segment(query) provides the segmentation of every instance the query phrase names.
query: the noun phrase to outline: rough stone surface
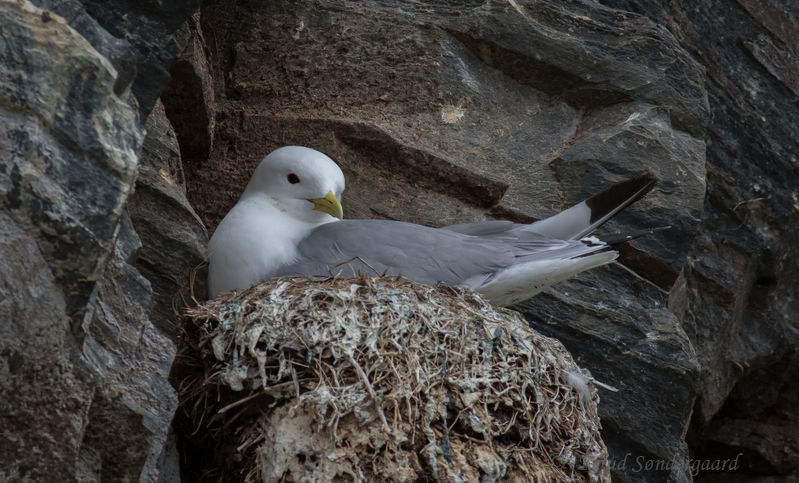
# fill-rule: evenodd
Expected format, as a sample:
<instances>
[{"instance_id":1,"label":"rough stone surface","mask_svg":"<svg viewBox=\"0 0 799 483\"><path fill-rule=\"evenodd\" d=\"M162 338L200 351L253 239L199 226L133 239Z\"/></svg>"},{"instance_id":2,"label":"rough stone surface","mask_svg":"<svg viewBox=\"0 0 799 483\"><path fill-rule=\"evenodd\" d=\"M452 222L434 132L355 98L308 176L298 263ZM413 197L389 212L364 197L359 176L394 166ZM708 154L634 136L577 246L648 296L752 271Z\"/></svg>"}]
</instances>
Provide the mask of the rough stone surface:
<instances>
[{"instance_id":1,"label":"rough stone surface","mask_svg":"<svg viewBox=\"0 0 799 483\"><path fill-rule=\"evenodd\" d=\"M25 2L0 0L0 48L0 293L0 383L0 478L4 481L175 481L178 474L174 441L169 441L169 427L178 400L167 380L176 346L148 320L159 295L153 296L150 282L131 264L153 248L148 237L143 246L128 216L126 204L133 189L144 132L136 100L127 89L134 75L140 81L149 74L126 70L124 42L112 37L81 10L70 17L72 27L60 16ZM68 11L76 3L55 2ZM162 206L159 214L173 208Z\"/></svg>"},{"instance_id":2,"label":"rough stone surface","mask_svg":"<svg viewBox=\"0 0 799 483\"><path fill-rule=\"evenodd\" d=\"M799 287L796 283L799 227L799 106L796 102L799 83L799 3L783 0L713 0L699 3L686 1L664 2L605 0L605 4L643 13L667 27L706 68L712 117L707 133L708 194L699 231L676 289L670 295L669 305L681 319L696 349L702 369L701 384L689 440L696 458L708 460L733 457L740 453L739 464L749 477L775 475L795 478L799 469L799 416L797 412L799 325ZM736 475L708 471L701 476L722 481Z\"/></svg>"},{"instance_id":3,"label":"rough stone surface","mask_svg":"<svg viewBox=\"0 0 799 483\"><path fill-rule=\"evenodd\" d=\"M469 4L394 2L337 2L238 4L210 1L202 7L200 23L208 52L215 110L213 138L198 142L178 134L179 142L211 147L209 157L198 151L184 158L189 198L211 230L237 199L257 163L271 150L284 144L302 144L322 150L341 163L348 183L343 202L346 216L390 218L435 225L499 217L525 221L550 215L614 182L647 169L662 180L653 193L607 227L607 232L671 224L675 229L633 243L623 261L633 270L613 269L589 275L520 307L537 327L556 334L588 368L621 389L619 393L602 392L603 432L614 460L629 454L675 462L665 476L677 481L689 481L688 454L684 439L696 392L697 356L678 319L664 306L667 291L678 278L702 212L705 189L705 127L709 111L702 68L664 27L640 15L616 11L590 2L484 2ZM195 107L193 136L207 132L208 96ZM197 60L178 85L189 85L205 63ZM670 398L663 398L661 387L670 387ZM594 307L608 299L604 309Z\"/></svg>"},{"instance_id":4,"label":"rough stone surface","mask_svg":"<svg viewBox=\"0 0 799 483\"><path fill-rule=\"evenodd\" d=\"M169 80L169 67L177 52L176 42L173 34L200 6L201 0L188 0L164 2L153 0L115 0L111 2L104 0L31 0L37 6L54 12L66 19L69 24L86 38L96 49L112 63L119 73L114 91L119 95L130 90L137 100L141 119L146 119Z\"/></svg>"},{"instance_id":5,"label":"rough stone surface","mask_svg":"<svg viewBox=\"0 0 799 483\"><path fill-rule=\"evenodd\" d=\"M204 262L208 237L205 228L186 199L180 154L175 133L165 115L163 107L159 101L149 117L146 125L148 132L142 149L140 170L135 189L128 202L128 209L136 232L142 240L142 249L138 252L134 265L151 283L154 299L153 309L149 316L151 321L168 336L176 337L175 316L190 298L189 288L192 270ZM195 287L197 297L205 297L203 279Z\"/></svg>"},{"instance_id":6,"label":"rough stone surface","mask_svg":"<svg viewBox=\"0 0 799 483\"><path fill-rule=\"evenodd\" d=\"M149 282L129 263L140 248L141 244L126 213L122 221L114 254L106 265L102 279L98 282L96 296L90 305L90 313L83 322L86 335L82 349L82 357L97 374L95 393L88 415L89 420L81 451L92 456L100 465L97 477L114 478L121 474L142 481L156 481L160 472L161 456L166 450L169 426L177 406L177 395L168 382L169 371L176 352L175 345L147 319L154 304Z\"/></svg>"},{"instance_id":7,"label":"rough stone surface","mask_svg":"<svg viewBox=\"0 0 799 483\"><path fill-rule=\"evenodd\" d=\"M136 152L144 134L128 104L113 93L116 71L84 39L57 17L45 23L33 10L26 10L14 3L3 2L4 43L0 52L0 67L3 80L0 92L0 155L3 179L0 207L39 240L40 249L49 263L67 304L67 312L74 323L81 320L94 285L113 246L115 231L136 174Z\"/></svg>"},{"instance_id":8,"label":"rough stone surface","mask_svg":"<svg viewBox=\"0 0 799 483\"><path fill-rule=\"evenodd\" d=\"M35 239L5 213L0 213L0 293L0 315L4 321L0 328L0 437L4 443L0 448L0 480L11 481L27 478L32 481L43 480L54 474L72 475L76 473L83 431L88 423L87 413L93 393L91 385L81 373L77 374L69 356L77 350L69 336L70 329L65 297Z\"/></svg>"}]
</instances>

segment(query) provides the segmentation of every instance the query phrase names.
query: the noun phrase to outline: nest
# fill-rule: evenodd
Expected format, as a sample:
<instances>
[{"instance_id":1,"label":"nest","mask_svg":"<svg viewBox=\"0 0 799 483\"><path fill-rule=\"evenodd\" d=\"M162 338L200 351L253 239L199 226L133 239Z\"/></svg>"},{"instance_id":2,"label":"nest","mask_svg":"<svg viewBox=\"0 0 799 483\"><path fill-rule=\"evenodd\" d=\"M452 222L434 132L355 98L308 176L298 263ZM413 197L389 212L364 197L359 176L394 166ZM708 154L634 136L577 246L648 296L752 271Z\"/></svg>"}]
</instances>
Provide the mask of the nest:
<instances>
[{"instance_id":1,"label":"nest","mask_svg":"<svg viewBox=\"0 0 799 483\"><path fill-rule=\"evenodd\" d=\"M208 451L204 479L240 481L416 481L580 481L609 480L608 453L599 435L598 398L590 376L583 373L559 342L534 332L512 311L493 309L471 290L441 286L432 287L397 278L326 279L282 278L189 309L187 335L182 353L181 405L190 430Z\"/></svg>"}]
</instances>

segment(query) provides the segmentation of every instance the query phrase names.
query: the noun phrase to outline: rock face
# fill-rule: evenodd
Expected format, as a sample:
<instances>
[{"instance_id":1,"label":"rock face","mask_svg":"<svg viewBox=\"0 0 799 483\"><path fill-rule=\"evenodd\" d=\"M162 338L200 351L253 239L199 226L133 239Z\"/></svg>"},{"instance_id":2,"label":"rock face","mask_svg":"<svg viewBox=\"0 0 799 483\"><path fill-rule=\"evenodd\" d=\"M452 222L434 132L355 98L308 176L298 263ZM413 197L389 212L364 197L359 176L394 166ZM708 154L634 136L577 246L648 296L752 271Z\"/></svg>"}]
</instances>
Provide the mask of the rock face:
<instances>
[{"instance_id":1,"label":"rock face","mask_svg":"<svg viewBox=\"0 0 799 483\"><path fill-rule=\"evenodd\" d=\"M3 33L0 48L0 222L0 315L5 322L0 329L0 455L0 479L7 481L119 480L172 481L178 478L177 455L168 445L169 427L178 400L167 380L176 345L150 321L154 303L161 302L150 282L132 265L152 248L152 238L135 233L127 207L130 199L144 199L143 194L131 197L140 162L146 165L165 162L166 158L140 156L145 130L139 114L149 111L146 88L139 90L136 85L148 85L160 92L167 81L144 70L129 69L127 50L136 42L135 35L124 41L109 33L77 2L54 2L51 6L70 20L26 2L0 1L0 23ZM171 60L165 52L158 61L142 60L152 69L165 69ZM170 36L164 31L149 40L169 43ZM175 209L163 205L149 214L160 214ZM182 259L173 260L169 273L174 274ZM183 230L192 230L190 223L183 223ZM168 21L182 23L185 19L173 18ZM161 247L169 243L159 236Z\"/></svg>"},{"instance_id":2,"label":"rock face","mask_svg":"<svg viewBox=\"0 0 799 483\"><path fill-rule=\"evenodd\" d=\"M177 52L177 44L173 34L200 6L201 0L188 0L164 2L152 0L117 0L110 2L103 0L32 0L35 5L54 12L63 17L68 23L91 43L93 47L111 62L118 74L114 87L117 94L130 90L136 98L141 119L146 119L169 80L169 68Z\"/></svg>"},{"instance_id":3,"label":"rock face","mask_svg":"<svg viewBox=\"0 0 799 483\"><path fill-rule=\"evenodd\" d=\"M6 177L4 207L21 224L29 224L33 236L42 237L40 248L46 258L61 260L52 273L64 293L68 316L78 325L82 319L94 287L112 250L119 220L136 174L137 150L144 136L135 113L125 101L113 93L115 73L111 65L80 36L58 19L45 21L33 11L6 1L3 6L5 41L2 57L3 73L3 170ZM60 50L75 54L59 62L52 61ZM77 76L69 75L75 71L86 74Z\"/></svg>"},{"instance_id":4,"label":"rock face","mask_svg":"<svg viewBox=\"0 0 799 483\"><path fill-rule=\"evenodd\" d=\"M175 316L190 295L188 291L192 270L204 262L208 237L204 226L186 199L180 153L175 133L166 117L163 105L158 101L147 122L148 135L143 144L139 172L134 194L130 198L127 206L135 231L142 240L142 248L137 253L134 264L140 273L146 277L151 284L154 298L153 308L149 316L154 325L167 335L176 336ZM203 281L195 286L198 291L204 285ZM205 292L197 292L197 297L203 297Z\"/></svg>"},{"instance_id":5,"label":"rock face","mask_svg":"<svg viewBox=\"0 0 799 483\"><path fill-rule=\"evenodd\" d=\"M796 408L799 374L797 349L799 342L799 286L796 282L799 209L799 163L796 156L799 136L799 107L795 101L799 90L799 52L796 41L799 30L799 3L786 1L714 0L697 4L685 1L659 3L609 0L602 3L639 12L665 25L706 68L712 117L707 134L708 192L698 236L689 252L686 267L669 298L669 307L679 316L696 348L702 369L701 380L690 441L696 458L711 460L741 454L740 464L752 475L795 474L799 471L799 418Z\"/></svg>"}]
</instances>

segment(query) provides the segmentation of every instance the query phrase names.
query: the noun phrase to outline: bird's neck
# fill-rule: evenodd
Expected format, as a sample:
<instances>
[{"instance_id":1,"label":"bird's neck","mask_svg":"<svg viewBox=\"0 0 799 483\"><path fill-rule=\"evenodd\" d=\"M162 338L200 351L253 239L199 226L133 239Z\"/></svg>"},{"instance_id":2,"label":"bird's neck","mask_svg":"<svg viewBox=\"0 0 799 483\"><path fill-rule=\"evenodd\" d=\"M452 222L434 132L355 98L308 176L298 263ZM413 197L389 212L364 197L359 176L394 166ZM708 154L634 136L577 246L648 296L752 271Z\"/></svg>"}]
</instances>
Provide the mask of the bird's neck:
<instances>
[{"instance_id":1,"label":"bird's neck","mask_svg":"<svg viewBox=\"0 0 799 483\"><path fill-rule=\"evenodd\" d=\"M280 265L292 261L296 254L296 246L303 239L315 228L323 223L310 219L302 219L293 213L292 206L268 196L247 198L240 202L243 216L250 220L259 220L258 226L253 226L251 234L258 246L269 246L270 265L276 264ZM304 200L298 200L304 203Z\"/></svg>"}]
</instances>

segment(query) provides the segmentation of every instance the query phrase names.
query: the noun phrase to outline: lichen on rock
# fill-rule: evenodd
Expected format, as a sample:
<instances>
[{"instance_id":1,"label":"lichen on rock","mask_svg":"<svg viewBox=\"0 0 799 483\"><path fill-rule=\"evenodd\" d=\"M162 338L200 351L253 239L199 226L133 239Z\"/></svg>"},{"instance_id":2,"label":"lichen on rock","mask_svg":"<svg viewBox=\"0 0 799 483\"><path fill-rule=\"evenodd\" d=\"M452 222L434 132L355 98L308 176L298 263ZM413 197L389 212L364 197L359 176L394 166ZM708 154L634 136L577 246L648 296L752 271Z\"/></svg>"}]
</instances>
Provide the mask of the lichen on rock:
<instances>
[{"instance_id":1,"label":"lichen on rock","mask_svg":"<svg viewBox=\"0 0 799 483\"><path fill-rule=\"evenodd\" d=\"M532 331L515 312L492 308L471 290L442 286L430 287L399 278L362 278L357 280L282 278L189 309L186 350L178 357L191 376L183 379L183 409L214 451L214 469L206 468L207 477L253 481L329 481L337 478L400 481L431 479L439 481L608 481L607 451L599 435L598 398L589 376L581 370L559 342Z\"/></svg>"}]
</instances>

